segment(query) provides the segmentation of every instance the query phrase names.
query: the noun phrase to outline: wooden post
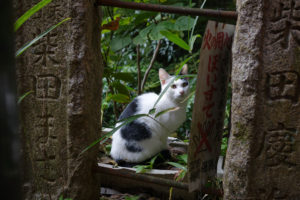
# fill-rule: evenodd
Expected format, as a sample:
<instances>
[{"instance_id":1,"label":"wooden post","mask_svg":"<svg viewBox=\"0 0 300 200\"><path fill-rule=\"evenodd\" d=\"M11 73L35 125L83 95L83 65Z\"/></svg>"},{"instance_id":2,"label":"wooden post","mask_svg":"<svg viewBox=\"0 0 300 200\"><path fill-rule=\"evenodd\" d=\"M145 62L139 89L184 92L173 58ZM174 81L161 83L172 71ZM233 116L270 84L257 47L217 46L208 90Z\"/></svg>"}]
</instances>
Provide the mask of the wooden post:
<instances>
[{"instance_id":1,"label":"wooden post","mask_svg":"<svg viewBox=\"0 0 300 200\"><path fill-rule=\"evenodd\" d=\"M200 64L199 64L197 80L197 88L195 96L190 141L188 161L189 173L189 191L200 190L204 190L204 187L208 180L214 180L216 175L217 165L218 159L220 152L221 141L223 132L223 123L225 114L226 96L229 70L231 45L235 27L232 25L209 21L207 25L201 49Z\"/></svg>"},{"instance_id":2,"label":"wooden post","mask_svg":"<svg viewBox=\"0 0 300 200\"><path fill-rule=\"evenodd\" d=\"M71 19L49 33L28 49L17 60L17 67L18 89L19 95L32 91L21 103L21 132L23 147L23 168L24 178L23 183L24 199L59 199L61 196L75 200L92 199L98 199L100 188L95 177L92 173L92 167L96 165L97 148L92 149L81 155L82 150L98 138L100 134L100 121L102 78L102 65L100 51L100 19L98 8L94 6L95 1L78 0L74 1L64 0L54 0L45 7L26 21L17 33L17 42L18 48L63 19L70 17ZM39 1L24 0L15 2L18 17Z\"/></svg>"}]
</instances>

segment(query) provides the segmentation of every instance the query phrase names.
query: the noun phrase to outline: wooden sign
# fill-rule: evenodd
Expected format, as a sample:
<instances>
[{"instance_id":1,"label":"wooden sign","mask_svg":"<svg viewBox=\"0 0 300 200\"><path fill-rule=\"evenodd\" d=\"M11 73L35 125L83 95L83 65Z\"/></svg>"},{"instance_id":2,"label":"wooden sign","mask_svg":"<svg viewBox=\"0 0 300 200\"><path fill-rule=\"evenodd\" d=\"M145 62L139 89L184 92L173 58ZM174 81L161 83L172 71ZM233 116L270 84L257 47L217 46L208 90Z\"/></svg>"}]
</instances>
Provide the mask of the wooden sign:
<instances>
[{"instance_id":1,"label":"wooden sign","mask_svg":"<svg viewBox=\"0 0 300 200\"><path fill-rule=\"evenodd\" d=\"M190 192L197 190L200 190L204 187L208 180L212 180L215 178L218 159L219 156L223 130L223 125L226 101L226 92L227 88L230 62L231 47L235 26L211 21L209 21L207 25L201 48L200 61L198 69L197 83L193 113L188 160L189 182L189 188Z\"/></svg>"}]
</instances>

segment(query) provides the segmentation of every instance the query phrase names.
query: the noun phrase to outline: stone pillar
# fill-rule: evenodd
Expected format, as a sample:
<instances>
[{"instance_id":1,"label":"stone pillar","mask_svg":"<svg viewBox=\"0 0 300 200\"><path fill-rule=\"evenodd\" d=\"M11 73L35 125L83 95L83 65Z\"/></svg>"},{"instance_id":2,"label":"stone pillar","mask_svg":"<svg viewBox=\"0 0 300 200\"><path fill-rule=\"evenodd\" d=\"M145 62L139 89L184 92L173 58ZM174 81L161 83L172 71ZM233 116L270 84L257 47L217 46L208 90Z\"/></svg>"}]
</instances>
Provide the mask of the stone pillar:
<instances>
[{"instance_id":1,"label":"stone pillar","mask_svg":"<svg viewBox=\"0 0 300 200\"><path fill-rule=\"evenodd\" d=\"M300 195L300 68L300 1L294 0L237 0L237 6L239 14L233 48L233 58L232 81L233 92L232 103L232 133L230 138L225 167L224 187L225 199L254 199L299 199Z\"/></svg>"},{"instance_id":2,"label":"stone pillar","mask_svg":"<svg viewBox=\"0 0 300 200\"><path fill-rule=\"evenodd\" d=\"M23 147L23 171L24 175L23 186L24 199L57 199L61 196L75 200L92 199L98 199L100 187L92 173L92 167L96 165L97 148L92 149L81 155L82 150L98 138L100 134L100 119L102 79L102 67L100 51L100 19L98 8L94 6L94 1L80 0L73 1L69 0L54 0L29 19L17 32L18 37L17 42L18 47L29 41L55 24L69 16L71 19L49 33L28 49L18 58L17 65L18 91L19 95L32 91L29 95L25 97L21 104L21 132ZM38 0L24 0L15 2L19 16L40 1Z\"/></svg>"}]
</instances>

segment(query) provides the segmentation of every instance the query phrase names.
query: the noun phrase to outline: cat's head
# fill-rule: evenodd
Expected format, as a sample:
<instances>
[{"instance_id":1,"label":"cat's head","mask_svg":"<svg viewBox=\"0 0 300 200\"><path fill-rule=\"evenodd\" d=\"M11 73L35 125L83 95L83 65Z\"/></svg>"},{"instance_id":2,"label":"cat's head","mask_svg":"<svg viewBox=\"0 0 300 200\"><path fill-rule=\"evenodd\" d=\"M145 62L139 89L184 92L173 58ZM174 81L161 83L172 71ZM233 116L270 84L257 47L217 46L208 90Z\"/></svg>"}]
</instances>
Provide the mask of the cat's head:
<instances>
[{"instance_id":1,"label":"cat's head","mask_svg":"<svg viewBox=\"0 0 300 200\"><path fill-rule=\"evenodd\" d=\"M173 82L164 95L166 95L166 97L178 103L182 102L188 95L189 93L189 83L187 78L181 78L183 79L178 79ZM168 84L173 80L176 78L174 76L170 76L164 69L160 68L159 71L159 77L161 85L162 91L163 91ZM185 64L180 73L180 75L186 75L188 72L188 68Z\"/></svg>"}]
</instances>

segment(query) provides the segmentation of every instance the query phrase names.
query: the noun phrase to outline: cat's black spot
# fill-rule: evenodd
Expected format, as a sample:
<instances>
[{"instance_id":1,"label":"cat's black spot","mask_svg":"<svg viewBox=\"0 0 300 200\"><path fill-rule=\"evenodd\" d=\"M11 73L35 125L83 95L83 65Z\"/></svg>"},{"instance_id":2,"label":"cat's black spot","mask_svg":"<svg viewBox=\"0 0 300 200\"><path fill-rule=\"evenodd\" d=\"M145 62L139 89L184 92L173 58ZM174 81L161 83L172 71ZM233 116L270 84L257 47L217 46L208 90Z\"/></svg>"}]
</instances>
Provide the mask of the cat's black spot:
<instances>
[{"instance_id":1,"label":"cat's black spot","mask_svg":"<svg viewBox=\"0 0 300 200\"><path fill-rule=\"evenodd\" d=\"M118 120L122 120L131 116L134 115L137 111L138 101L136 97L132 102L127 105L127 106L121 114Z\"/></svg>"},{"instance_id":2,"label":"cat's black spot","mask_svg":"<svg viewBox=\"0 0 300 200\"><path fill-rule=\"evenodd\" d=\"M151 132L148 126L144 123L140 123L136 121L133 121L122 127L120 131L121 131L121 137L127 141L139 141L151 138Z\"/></svg>"},{"instance_id":3,"label":"cat's black spot","mask_svg":"<svg viewBox=\"0 0 300 200\"><path fill-rule=\"evenodd\" d=\"M126 149L130 152L137 153L142 151L143 149L134 142L127 142L125 143Z\"/></svg>"}]
</instances>

